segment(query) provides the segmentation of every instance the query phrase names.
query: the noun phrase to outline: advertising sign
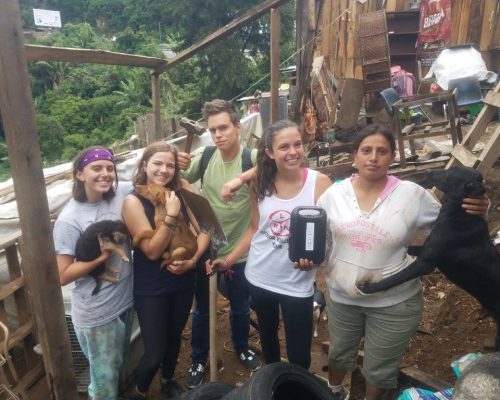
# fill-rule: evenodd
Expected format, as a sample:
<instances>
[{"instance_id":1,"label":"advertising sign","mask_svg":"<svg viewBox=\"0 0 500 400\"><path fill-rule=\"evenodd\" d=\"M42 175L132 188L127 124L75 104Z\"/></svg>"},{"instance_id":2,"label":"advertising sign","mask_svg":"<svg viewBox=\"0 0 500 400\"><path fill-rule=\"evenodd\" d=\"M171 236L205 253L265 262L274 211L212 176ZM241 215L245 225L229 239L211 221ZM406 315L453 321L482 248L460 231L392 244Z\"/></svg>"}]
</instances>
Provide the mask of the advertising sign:
<instances>
[{"instance_id":1,"label":"advertising sign","mask_svg":"<svg viewBox=\"0 0 500 400\"><path fill-rule=\"evenodd\" d=\"M442 50L450 46L451 32L451 0L421 0L420 11L420 30L418 41L418 57L421 61L422 67L430 67L432 63L437 57Z\"/></svg>"},{"instance_id":2,"label":"advertising sign","mask_svg":"<svg viewBox=\"0 0 500 400\"><path fill-rule=\"evenodd\" d=\"M39 9L33 9L34 18L34 22L36 26L54 27L61 28L61 19L59 11L55 11Z\"/></svg>"}]
</instances>

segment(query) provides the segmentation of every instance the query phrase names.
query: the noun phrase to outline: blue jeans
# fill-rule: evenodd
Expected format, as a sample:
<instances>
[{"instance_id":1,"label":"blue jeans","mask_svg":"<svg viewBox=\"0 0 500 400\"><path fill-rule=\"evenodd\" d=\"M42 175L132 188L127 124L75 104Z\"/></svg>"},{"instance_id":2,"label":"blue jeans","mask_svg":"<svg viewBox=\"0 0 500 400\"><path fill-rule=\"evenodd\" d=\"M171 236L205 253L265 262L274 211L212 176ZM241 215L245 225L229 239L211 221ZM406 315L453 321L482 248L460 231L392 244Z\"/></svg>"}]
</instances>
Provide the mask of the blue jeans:
<instances>
[{"instance_id":1,"label":"blue jeans","mask_svg":"<svg viewBox=\"0 0 500 400\"><path fill-rule=\"evenodd\" d=\"M244 274L246 262L242 262L233 265L232 269L234 272L231 277L224 276L231 309L231 336L233 348L236 352L246 351L248 348L248 341L250 320L249 293L248 283ZM196 305L192 317L192 335L191 342L192 350L191 357L193 362L206 363L208 357L209 343L209 277L206 275L204 266L206 258L202 257L198 263L196 271L195 286L195 293Z\"/></svg>"}]
</instances>

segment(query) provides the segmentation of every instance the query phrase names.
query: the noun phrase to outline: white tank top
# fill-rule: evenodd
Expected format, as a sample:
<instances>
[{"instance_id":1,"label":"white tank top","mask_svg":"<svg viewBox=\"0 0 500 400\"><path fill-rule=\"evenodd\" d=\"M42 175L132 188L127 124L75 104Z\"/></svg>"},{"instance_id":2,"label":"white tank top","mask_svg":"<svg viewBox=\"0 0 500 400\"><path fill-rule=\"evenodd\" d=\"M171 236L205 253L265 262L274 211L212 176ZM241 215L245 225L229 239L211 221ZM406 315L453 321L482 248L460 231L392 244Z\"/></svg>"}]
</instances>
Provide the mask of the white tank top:
<instances>
[{"instance_id":1,"label":"white tank top","mask_svg":"<svg viewBox=\"0 0 500 400\"><path fill-rule=\"evenodd\" d=\"M314 206L315 183L318 172L308 168L306 181L298 195L291 199L281 199L273 195L265 197L258 205L260 217L258 229L252 238L251 245L245 270L245 274L248 281L255 286L277 293L298 297L308 297L314 295L313 284L317 269L305 272L294 268L288 256L290 219L292 210L298 206Z\"/></svg>"}]
</instances>

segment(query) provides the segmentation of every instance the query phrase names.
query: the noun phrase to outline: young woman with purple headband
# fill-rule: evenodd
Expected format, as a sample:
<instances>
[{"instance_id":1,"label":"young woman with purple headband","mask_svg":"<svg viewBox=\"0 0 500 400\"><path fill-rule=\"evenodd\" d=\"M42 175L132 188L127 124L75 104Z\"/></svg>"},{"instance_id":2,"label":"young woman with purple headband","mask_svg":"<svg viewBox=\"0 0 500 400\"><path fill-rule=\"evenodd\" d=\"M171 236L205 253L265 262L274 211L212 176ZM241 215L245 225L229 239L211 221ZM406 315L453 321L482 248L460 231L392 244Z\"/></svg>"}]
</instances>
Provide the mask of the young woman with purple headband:
<instances>
[{"instance_id":1,"label":"young woman with purple headband","mask_svg":"<svg viewBox=\"0 0 500 400\"><path fill-rule=\"evenodd\" d=\"M106 250L102 251L100 256L92 261L76 261L74 257L76 242L87 227L93 223L103 220L121 220L123 200L130 190L130 185L118 185L113 156L110 151L101 147L91 147L81 152L73 162L73 182L72 198L62 211L56 221L53 234L61 286L75 281L75 286L72 292L71 314L72 320L79 343L90 364L90 383L88 389L89 397L93 400L113 400L118 398L119 373L130 336L133 303L132 288L132 271L130 262L125 262L118 256ZM87 274L104 261L116 268L117 283L103 281L101 290L97 294L91 295L95 285L95 279Z\"/></svg>"}]
</instances>

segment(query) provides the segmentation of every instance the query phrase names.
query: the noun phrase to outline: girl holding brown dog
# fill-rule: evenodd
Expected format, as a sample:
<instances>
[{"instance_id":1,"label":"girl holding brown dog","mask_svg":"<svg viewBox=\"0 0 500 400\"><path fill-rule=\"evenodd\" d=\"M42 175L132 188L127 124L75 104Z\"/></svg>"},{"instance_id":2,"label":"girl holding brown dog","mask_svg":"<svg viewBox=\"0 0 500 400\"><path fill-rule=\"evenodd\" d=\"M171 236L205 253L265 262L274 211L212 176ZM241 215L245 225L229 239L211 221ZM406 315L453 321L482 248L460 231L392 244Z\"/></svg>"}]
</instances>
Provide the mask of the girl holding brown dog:
<instances>
[{"instance_id":1,"label":"girl holding brown dog","mask_svg":"<svg viewBox=\"0 0 500 400\"><path fill-rule=\"evenodd\" d=\"M75 281L75 286L72 292L71 314L72 320L79 343L90 364L90 383L88 388L89 396L94 400L116 400L118 393L119 373L127 343L130 338L130 329L132 321L132 278L131 263L101 248L101 255L93 261L75 261L75 252L77 241L89 225L102 220L121 220L123 200L130 189L130 185L116 185L117 179L113 157L110 151L101 147L91 147L81 152L73 161L73 183L72 198L62 211L55 224L53 234L61 286ZM97 294L92 295L95 285L95 279L88 274L104 262L114 267L117 282L103 281L101 289Z\"/></svg>"},{"instance_id":2,"label":"girl holding brown dog","mask_svg":"<svg viewBox=\"0 0 500 400\"><path fill-rule=\"evenodd\" d=\"M161 390L168 398L177 396L184 390L174 377L174 372L180 348L181 334L188 318L192 303L194 287L194 269L197 261L208 247L209 236L200 232L198 225L189 209L182 203L176 193L179 188L193 189L186 181L179 178L179 174L176 148L164 142L157 142L147 146L137 165L133 178L133 185L136 189L139 185L158 184L171 190L165 193L165 202L166 216L159 226L155 226L154 215L155 211L154 206L150 201L135 191L126 198L123 207L123 217L132 237L147 230L155 229L154 236L142 239L134 249L134 298L145 349L137 370L136 399L144 399L154 376L161 364ZM189 259L174 261L162 269L162 255L166 250L176 230L175 226L179 215L196 230L198 247L194 255Z\"/></svg>"}]
</instances>

